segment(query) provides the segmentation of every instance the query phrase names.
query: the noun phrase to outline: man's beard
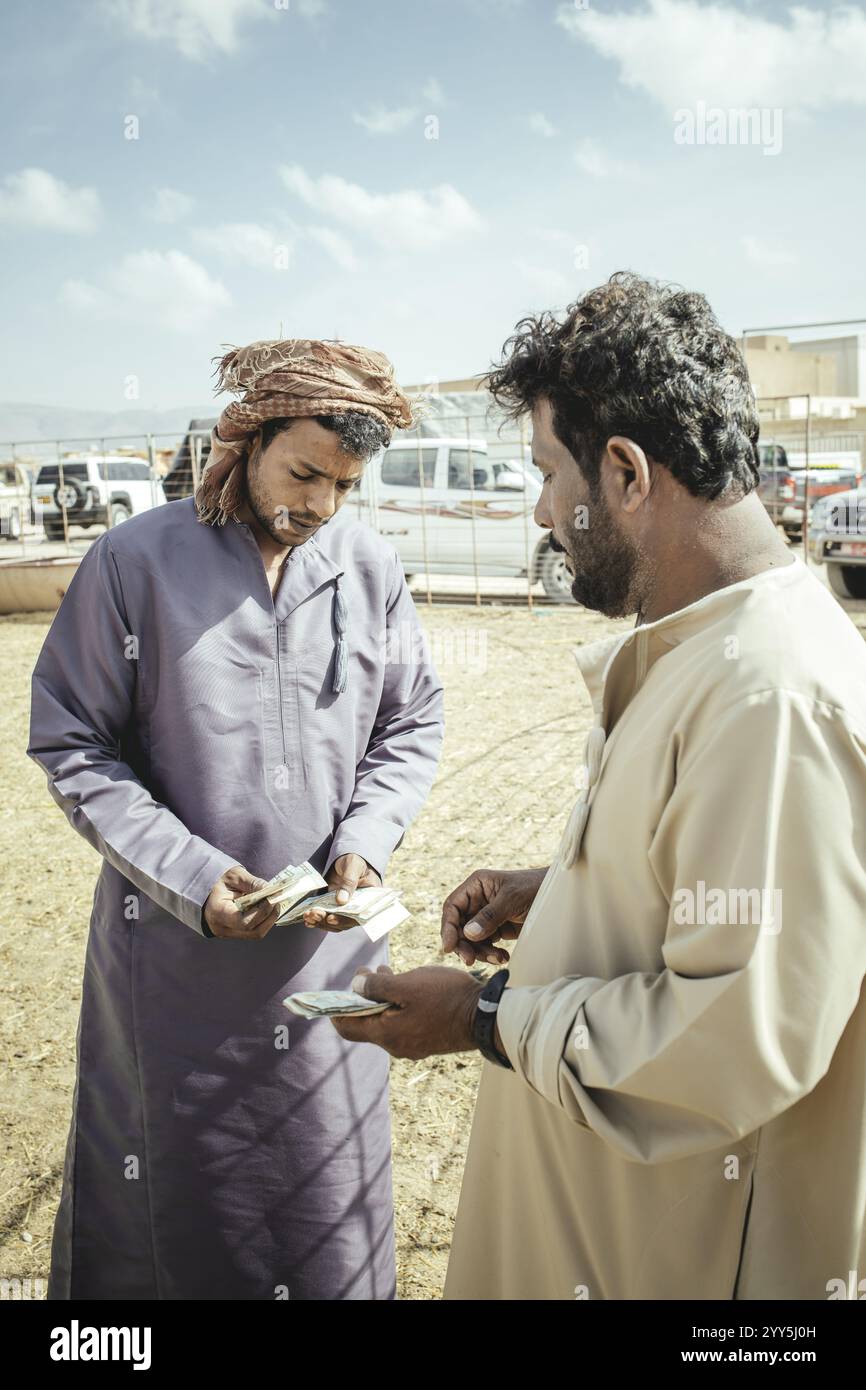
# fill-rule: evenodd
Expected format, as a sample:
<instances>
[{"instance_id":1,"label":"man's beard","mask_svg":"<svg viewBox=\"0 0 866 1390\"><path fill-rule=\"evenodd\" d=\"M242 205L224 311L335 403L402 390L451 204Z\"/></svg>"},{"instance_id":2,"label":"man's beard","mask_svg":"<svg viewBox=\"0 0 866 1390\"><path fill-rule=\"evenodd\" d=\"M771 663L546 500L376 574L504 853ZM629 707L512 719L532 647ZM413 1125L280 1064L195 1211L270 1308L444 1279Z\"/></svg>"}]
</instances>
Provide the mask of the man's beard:
<instances>
[{"instance_id":1,"label":"man's beard","mask_svg":"<svg viewBox=\"0 0 866 1390\"><path fill-rule=\"evenodd\" d=\"M288 511L285 507L273 507L257 485L257 478L248 471L245 480L246 501L259 526L277 544L283 546L303 545L303 541L293 540L288 534L287 526L278 524L277 514L286 515L290 524L293 520L314 525L318 528L326 523L317 521L317 519ZM306 533L306 540L315 533L311 530Z\"/></svg>"},{"instance_id":2,"label":"man's beard","mask_svg":"<svg viewBox=\"0 0 866 1390\"><path fill-rule=\"evenodd\" d=\"M572 594L577 602L608 617L622 617L636 611L638 606L635 590L638 561L638 554L617 528L599 487L591 489L587 506L588 526L582 529L566 523L561 529L565 532L565 544L560 543L551 532L550 546L555 552L567 554L573 568Z\"/></svg>"}]
</instances>

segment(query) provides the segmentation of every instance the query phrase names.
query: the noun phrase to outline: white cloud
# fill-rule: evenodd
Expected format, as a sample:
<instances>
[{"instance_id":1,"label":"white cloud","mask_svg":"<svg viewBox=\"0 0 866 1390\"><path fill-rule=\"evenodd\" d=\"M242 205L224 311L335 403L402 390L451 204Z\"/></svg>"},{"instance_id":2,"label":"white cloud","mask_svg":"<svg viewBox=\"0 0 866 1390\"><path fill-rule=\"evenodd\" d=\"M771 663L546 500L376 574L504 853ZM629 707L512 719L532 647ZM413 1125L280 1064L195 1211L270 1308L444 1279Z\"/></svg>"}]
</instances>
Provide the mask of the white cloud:
<instances>
[{"instance_id":1,"label":"white cloud","mask_svg":"<svg viewBox=\"0 0 866 1390\"><path fill-rule=\"evenodd\" d=\"M351 243L340 233L330 228L319 226L310 226L307 230L309 235L325 249L336 263L346 270L354 270L357 266L357 260Z\"/></svg>"},{"instance_id":2,"label":"white cloud","mask_svg":"<svg viewBox=\"0 0 866 1390\"><path fill-rule=\"evenodd\" d=\"M390 249L427 250L476 231L483 225L481 217L465 197L450 184L442 184L428 190L406 190L386 194L372 193L360 186L332 174L313 178L299 165L281 167L281 176L287 188L309 207L322 214L368 235L381 245Z\"/></svg>"},{"instance_id":3,"label":"white cloud","mask_svg":"<svg viewBox=\"0 0 866 1390\"><path fill-rule=\"evenodd\" d=\"M540 266L519 259L514 261L515 268L533 291L541 296L545 302L563 304L575 297L575 284L560 272L553 268Z\"/></svg>"},{"instance_id":4,"label":"white cloud","mask_svg":"<svg viewBox=\"0 0 866 1390\"><path fill-rule=\"evenodd\" d=\"M444 105L446 100L443 88L436 78L430 78L427 82L422 90L422 94L425 99L432 104L439 105Z\"/></svg>"},{"instance_id":5,"label":"white cloud","mask_svg":"<svg viewBox=\"0 0 866 1390\"><path fill-rule=\"evenodd\" d=\"M205 58L214 53L233 53L238 45L240 28L248 22L267 16L275 20L279 17L275 9L256 0L104 0L111 15L135 35L151 40L171 42L183 56L196 60Z\"/></svg>"},{"instance_id":6,"label":"white cloud","mask_svg":"<svg viewBox=\"0 0 866 1390\"><path fill-rule=\"evenodd\" d=\"M366 113L353 113L353 120L356 124L360 125L371 134L391 134L403 129L413 121L418 115L417 109L413 107L403 107L389 110L380 104Z\"/></svg>"},{"instance_id":7,"label":"white cloud","mask_svg":"<svg viewBox=\"0 0 866 1390\"><path fill-rule=\"evenodd\" d=\"M169 224L175 223L185 218L193 208L193 200L187 194L169 187L161 187L156 190L152 203L149 209L150 215L157 222Z\"/></svg>"},{"instance_id":8,"label":"white cloud","mask_svg":"<svg viewBox=\"0 0 866 1390\"><path fill-rule=\"evenodd\" d=\"M580 169L589 176L596 178L634 178L638 172L633 166L610 155L595 141L587 137L579 142L574 154L575 161Z\"/></svg>"},{"instance_id":9,"label":"white cloud","mask_svg":"<svg viewBox=\"0 0 866 1390\"><path fill-rule=\"evenodd\" d=\"M750 235L743 235L740 240L747 258L752 263L763 267L770 268L795 265L799 263L799 258L794 252L787 250L779 245Z\"/></svg>"},{"instance_id":10,"label":"white cloud","mask_svg":"<svg viewBox=\"0 0 866 1390\"><path fill-rule=\"evenodd\" d=\"M33 228L61 230L66 232L85 233L94 230L101 217L100 198L94 189L86 187L74 189L47 171L39 168L29 167L6 177L0 190L0 222Z\"/></svg>"},{"instance_id":11,"label":"white cloud","mask_svg":"<svg viewBox=\"0 0 866 1390\"><path fill-rule=\"evenodd\" d=\"M255 223L228 223L199 229L194 234L199 246L215 252L229 263L242 263L258 269L268 269L285 268L292 254L292 245L284 238L278 238L275 232L269 228Z\"/></svg>"},{"instance_id":12,"label":"white cloud","mask_svg":"<svg viewBox=\"0 0 866 1390\"><path fill-rule=\"evenodd\" d=\"M531 131L546 138L553 138L558 132L556 128L549 120L543 112L535 112L530 115L528 124Z\"/></svg>"},{"instance_id":13,"label":"white cloud","mask_svg":"<svg viewBox=\"0 0 866 1390\"><path fill-rule=\"evenodd\" d=\"M232 299L225 287L210 276L204 267L180 251L172 250L167 252L143 251L129 254L107 272L98 286L84 280L67 280L61 289L61 298L68 307L103 317L157 325L181 332L197 330L210 319L214 312L229 305Z\"/></svg>"},{"instance_id":14,"label":"white cloud","mask_svg":"<svg viewBox=\"0 0 866 1390\"><path fill-rule=\"evenodd\" d=\"M795 5L789 9L787 19L779 21L719 3L702 4L695 0L649 0L643 9L614 12L562 5L557 13L558 24L604 57L617 63L622 84L646 93L668 111L693 105L697 100L729 108L753 106L816 108L840 103L866 103L866 10L854 5L841 5L829 11Z\"/></svg>"}]
</instances>

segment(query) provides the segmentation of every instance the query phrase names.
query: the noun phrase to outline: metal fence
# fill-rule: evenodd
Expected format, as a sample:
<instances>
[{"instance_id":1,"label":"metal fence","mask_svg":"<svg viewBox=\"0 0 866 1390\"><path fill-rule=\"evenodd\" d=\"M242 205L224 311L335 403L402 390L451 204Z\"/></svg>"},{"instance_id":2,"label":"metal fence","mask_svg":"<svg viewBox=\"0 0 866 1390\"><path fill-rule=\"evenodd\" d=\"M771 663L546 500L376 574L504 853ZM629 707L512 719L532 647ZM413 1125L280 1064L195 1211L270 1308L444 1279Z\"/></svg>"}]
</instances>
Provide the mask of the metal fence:
<instances>
[{"instance_id":1,"label":"metal fence","mask_svg":"<svg viewBox=\"0 0 866 1390\"><path fill-rule=\"evenodd\" d=\"M427 398L416 428L395 434L387 458L403 457L402 481L396 486L380 456L365 471L365 479L346 504L356 516L395 544L407 571L418 577L415 589L431 603L436 595L480 603L490 597L522 601L531 609L535 601L569 600L570 584L562 557L554 557L533 517L541 479L532 464L527 426L507 422L485 392L440 393ZM122 475L124 462L146 462L151 495L135 511L160 502L160 483L169 501L193 493L208 457L212 419L201 419L185 431L0 443L1 470L29 469L26 526L10 546L10 487L0 489L0 530L7 542L0 552L5 559L80 554L114 518L110 502L116 482L107 473L115 465ZM778 403L794 398L763 398L758 406L767 418L761 434L761 444L776 443L790 455L805 456L807 508L811 460L821 454L864 455L864 433L827 428L829 420L812 421L808 399L795 431L778 418ZM101 503L108 508L104 524L90 523L87 531L78 523L66 469L86 456L106 473L99 491ZM39 471L46 465L55 470L49 486L39 486ZM432 441L438 452L431 472Z\"/></svg>"}]
</instances>

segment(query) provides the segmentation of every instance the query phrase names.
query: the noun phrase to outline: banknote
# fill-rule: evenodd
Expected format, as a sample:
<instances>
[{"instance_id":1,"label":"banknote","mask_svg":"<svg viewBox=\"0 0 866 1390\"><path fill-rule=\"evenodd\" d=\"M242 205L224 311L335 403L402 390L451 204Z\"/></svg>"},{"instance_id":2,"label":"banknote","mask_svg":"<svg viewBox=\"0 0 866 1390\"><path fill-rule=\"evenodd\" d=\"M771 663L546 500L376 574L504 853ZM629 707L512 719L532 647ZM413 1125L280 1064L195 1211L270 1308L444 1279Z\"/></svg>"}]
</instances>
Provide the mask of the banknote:
<instances>
[{"instance_id":1,"label":"banknote","mask_svg":"<svg viewBox=\"0 0 866 1390\"><path fill-rule=\"evenodd\" d=\"M309 895L300 901L287 903L277 920L278 925L302 920L309 908L316 908L356 925L360 925L371 940L377 940L409 917L409 912L401 903L399 890L382 886L370 887L357 889L345 903L337 903L336 891Z\"/></svg>"},{"instance_id":2,"label":"banknote","mask_svg":"<svg viewBox=\"0 0 866 1390\"><path fill-rule=\"evenodd\" d=\"M241 912L266 899L272 905L286 904L290 906L318 891L328 888L327 882L310 863L305 861L300 865L289 865L262 887L235 899L235 904Z\"/></svg>"},{"instance_id":3,"label":"banknote","mask_svg":"<svg viewBox=\"0 0 866 1390\"><path fill-rule=\"evenodd\" d=\"M300 1016L308 1019L335 1016L365 1016L382 1012L390 1006L386 1003L369 1000L353 991L323 990L296 993L285 998L282 1002L290 1010Z\"/></svg>"}]
</instances>

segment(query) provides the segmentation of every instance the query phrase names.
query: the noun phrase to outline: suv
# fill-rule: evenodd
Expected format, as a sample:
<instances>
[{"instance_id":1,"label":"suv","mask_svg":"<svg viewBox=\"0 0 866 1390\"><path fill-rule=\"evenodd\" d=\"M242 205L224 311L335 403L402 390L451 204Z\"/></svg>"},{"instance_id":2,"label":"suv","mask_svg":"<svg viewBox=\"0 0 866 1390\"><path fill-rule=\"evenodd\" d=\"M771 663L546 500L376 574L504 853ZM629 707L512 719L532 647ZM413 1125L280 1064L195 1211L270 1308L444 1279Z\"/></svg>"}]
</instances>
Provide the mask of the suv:
<instances>
[{"instance_id":1,"label":"suv","mask_svg":"<svg viewBox=\"0 0 866 1390\"><path fill-rule=\"evenodd\" d=\"M37 518L42 520L47 540L64 539L64 512L67 526L78 525L87 528L94 524L116 525L134 515L166 502L161 480L153 473L146 459L123 455L95 455L72 455L40 467L34 487L34 496Z\"/></svg>"}]
</instances>

